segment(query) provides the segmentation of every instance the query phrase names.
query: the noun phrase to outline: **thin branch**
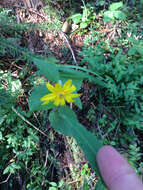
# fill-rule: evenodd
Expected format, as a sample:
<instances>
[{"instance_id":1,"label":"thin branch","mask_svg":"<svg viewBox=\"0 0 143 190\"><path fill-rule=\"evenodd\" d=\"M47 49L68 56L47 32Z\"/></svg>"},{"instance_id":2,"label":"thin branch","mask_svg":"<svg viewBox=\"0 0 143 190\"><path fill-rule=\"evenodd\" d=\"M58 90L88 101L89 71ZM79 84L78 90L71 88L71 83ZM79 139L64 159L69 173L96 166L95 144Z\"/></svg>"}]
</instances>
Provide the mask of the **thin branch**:
<instances>
[{"instance_id":1,"label":"thin branch","mask_svg":"<svg viewBox=\"0 0 143 190\"><path fill-rule=\"evenodd\" d=\"M46 156L44 164L44 166L42 167L46 168L48 159L48 157L49 153L48 155L49 151L47 149L46 151Z\"/></svg>"},{"instance_id":2,"label":"thin branch","mask_svg":"<svg viewBox=\"0 0 143 190\"><path fill-rule=\"evenodd\" d=\"M48 155L49 151L47 149L46 151L46 156L43 168L46 168L48 159L48 157L49 153ZM44 181L42 181L41 186L45 185L44 184Z\"/></svg>"},{"instance_id":3,"label":"thin branch","mask_svg":"<svg viewBox=\"0 0 143 190\"><path fill-rule=\"evenodd\" d=\"M75 65L79 65L78 64L75 57L74 51L73 51L69 42L68 37L65 33L61 31L61 33L65 40L67 44L69 49L71 52Z\"/></svg>"},{"instance_id":4,"label":"thin branch","mask_svg":"<svg viewBox=\"0 0 143 190\"><path fill-rule=\"evenodd\" d=\"M69 182L68 181L68 185L72 185L71 184L83 181L83 177L81 177L73 181Z\"/></svg>"},{"instance_id":5,"label":"thin branch","mask_svg":"<svg viewBox=\"0 0 143 190\"><path fill-rule=\"evenodd\" d=\"M32 127L45 136L48 137L44 132L39 129L26 119L19 113L18 113L16 109L12 106L12 109L21 119Z\"/></svg>"},{"instance_id":6,"label":"thin branch","mask_svg":"<svg viewBox=\"0 0 143 190\"><path fill-rule=\"evenodd\" d=\"M115 139L117 134L120 127L120 123L119 123L116 129L113 139Z\"/></svg>"},{"instance_id":7,"label":"thin branch","mask_svg":"<svg viewBox=\"0 0 143 190\"><path fill-rule=\"evenodd\" d=\"M0 183L0 184L7 183L11 175L11 172L6 179L7 180L5 180L1 182Z\"/></svg>"},{"instance_id":8,"label":"thin branch","mask_svg":"<svg viewBox=\"0 0 143 190\"><path fill-rule=\"evenodd\" d=\"M36 114L34 112L33 114L34 116L40 127L41 127L41 125L38 119Z\"/></svg>"}]
</instances>

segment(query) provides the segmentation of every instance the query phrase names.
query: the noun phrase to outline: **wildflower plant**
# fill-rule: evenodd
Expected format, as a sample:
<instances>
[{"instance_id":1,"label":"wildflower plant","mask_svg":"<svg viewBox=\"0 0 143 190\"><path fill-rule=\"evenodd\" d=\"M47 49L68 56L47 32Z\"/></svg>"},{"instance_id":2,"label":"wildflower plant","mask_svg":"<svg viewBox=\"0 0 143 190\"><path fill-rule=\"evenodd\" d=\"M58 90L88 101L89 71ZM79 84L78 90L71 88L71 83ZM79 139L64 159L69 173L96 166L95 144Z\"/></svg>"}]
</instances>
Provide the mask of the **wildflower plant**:
<instances>
[{"instance_id":1,"label":"wildflower plant","mask_svg":"<svg viewBox=\"0 0 143 190\"><path fill-rule=\"evenodd\" d=\"M82 109L82 104L80 100L81 94L77 92L81 89L82 81L85 79L91 79L90 71L84 70L80 67L72 68L65 65L60 65L56 64L58 61L53 58L49 58L45 60L43 57L34 58L33 62L39 69L37 73L39 76L46 78L46 83L39 86L35 86L33 90L29 99L29 105L30 111L43 110L50 110L49 116L49 120L52 126L56 132L60 133L65 135L74 137L80 147L84 151L85 157L89 162L92 168L97 174L100 177L96 161L96 155L102 144L91 132L87 131L85 127L79 123L76 115L73 110L69 105L73 103L81 109ZM102 179L99 182L99 187L97 184L96 190L105 188Z\"/></svg>"}]
</instances>

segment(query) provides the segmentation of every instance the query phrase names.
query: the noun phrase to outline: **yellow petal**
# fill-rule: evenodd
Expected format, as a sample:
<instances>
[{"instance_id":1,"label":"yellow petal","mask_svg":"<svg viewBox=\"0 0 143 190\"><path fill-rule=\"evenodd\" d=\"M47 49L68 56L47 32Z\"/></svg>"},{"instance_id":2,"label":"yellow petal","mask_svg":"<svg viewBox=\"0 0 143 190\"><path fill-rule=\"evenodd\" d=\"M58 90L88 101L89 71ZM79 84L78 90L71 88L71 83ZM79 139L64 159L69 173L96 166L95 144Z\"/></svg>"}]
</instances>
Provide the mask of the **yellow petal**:
<instances>
[{"instance_id":1,"label":"yellow petal","mask_svg":"<svg viewBox=\"0 0 143 190\"><path fill-rule=\"evenodd\" d=\"M70 94L71 98L75 98L81 96L81 94L71 94L71 96Z\"/></svg>"},{"instance_id":2,"label":"yellow petal","mask_svg":"<svg viewBox=\"0 0 143 190\"><path fill-rule=\"evenodd\" d=\"M62 89L62 86L58 83L57 82L55 86L56 90L58 89Z\"/></svg>"},{"instance_id":3,"label":"yellow petal","mask_svg":"<svg viewBox=\"0 0 143 190\"><path fill-rule=\"evenodd\" d=\"M73 84L71 87L64 90L64 92L69 94L75 91L76 89L76 88Z\"/></svg>"},{"instance_id":4,"label":"yellow petal","mask_svg":"<svg viewBox=\"0 0 143 190\"><path fill-rule=\"evenodd\" d=\"M75 101L70 97L72 96L66 96L65 99L68 103L71 103Z\"/></svg>"},{"instance_id":5,"label":"yellow petal","mask_svg":"<svg viewBox=\"0 0 143 190\"><path fill-rule=\"evenodd\" d=\"M72 82L73 81L69 79L69 80L66 81L63 87L65 89L69 88L71 86Z\"/></svg>"},{"instance_id":6,"label":"yellow petal","mask_svg":"<svg viewBox=\"0 0 143 190\"><path fill-rule=\"evenodd\" d=\"M41 104L44 105L45 105L49 103L49 101L46 101Z\"/></svg>"},{"instance_id":7,"label":"yellow petal","mask_svg":"<svg viewBox=\"0 0 143 190\"><path fill-rule=\"evenodd\" d=\"M65 98L68 103L71 103L75 101L71 98L76 98L82 95L80 94L68 94L70 95L66 95Z\"/></svg>"},{"instance_id":8,"label":"yellow petal","mask_svg":"<svg viewBox=\"0 0 143 190\"><path fill-rule=\"evenodd\" d=\"M48 97L48 95L46 95L41 98L40 99L41 101L45 101Z\"/></svg>"},{"instance_id":9,"label":"yellow petal","mask_svg":"<svg viewBox=\"0 0 143 190\"><path fill-rule=\"evenodd\" d=\"M55 90L54 86L53 86L49 83L46 84L46 85L49 91L54 92L54 88Z\"/></svg>"},{"instance_id":10,"label":"yellow petal","mask_svg":"<svg viewBox=\"0 0 143 190\"><path fill-rule=\"evenodd\" d=\"M71 93L75 91L76 89L76 88L73 84L69 89L70 94Z\"/></svg>"},{"instance_id":11,"label":"yellow petal","mask_svg":"<svg viewBox=\"0 0 143 190\"><path fill-rule=\"evenodd\" d=\"M61 106L65 105L65 99L62 97L60 100L60 102Z\"/></svg>"},{"instance_id":12,"label":"yellow petal","mask_svg":"<svg viewBox=\"0 0 143 190\"><path fill-rule=\"evenodd\" d=\"M52 93L51 93L49 94L48 94L44 96L39 100L43 101L49 101L54 100L56 96Z\"/></svg>"},{"instance_id":13,"label":"yellow petal","mask_svg":"<svg viewBox=\"0 0 143 190\"><path fill-rule=\"evenodd\" d=\"M57 97L54 102L54 105L59 106L60 102L60 98Z\"/></svg>"}]
</instances>

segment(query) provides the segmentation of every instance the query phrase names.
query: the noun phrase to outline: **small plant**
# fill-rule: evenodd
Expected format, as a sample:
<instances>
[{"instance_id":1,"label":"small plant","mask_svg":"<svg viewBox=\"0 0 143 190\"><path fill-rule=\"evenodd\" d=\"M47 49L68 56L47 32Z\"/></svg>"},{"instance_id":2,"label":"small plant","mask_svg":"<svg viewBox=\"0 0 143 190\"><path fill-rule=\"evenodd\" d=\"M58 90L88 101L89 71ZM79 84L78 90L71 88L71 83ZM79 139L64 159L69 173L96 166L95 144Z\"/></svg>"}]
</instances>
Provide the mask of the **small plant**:
<instances>
[{"instance_id":1,"label":"small plant","mask_svg":"<svg viewBox=\"0 0 143 190\"><path fill-rule=\"evenodd\" d=\"M126 17L122 10L118 10L121 9L123 7L123 3L121 2L116 2L118 3L113 3L109 6L109 10L104 12L104 21L106 22L110 21L114 22L117 18L117 20L122 20L120 21L125 20Z\"/></svg>"},{"instance_id":2,"label":"small plant","mask_svg":"<svg viewBox=\"0 0 143 190\"><path fill-rule=\"evenodd\" d=\"M16 176L21 175L21 170L24 170L27 166L31 160L31 157L36 154L38 148L36 144L39 140L39 139L36 132L32 129L28 127L24 121L19 117L19 113L21 116L21 114L26 116L26 113L19 108L16 103L17 97L20 96L23 91L21 84L21 83L18 79L16 80L12 79L11 74L9 73L1 73L0 81L1 79L6 85L7 83L7 87L4 85L0 85L0 94L1 98L0 107L0 132L1 140L0 138L1 143L0 160L1 180L2 182L3 176L9 175L9 177L13 175L15 175L15 179L16 181ZM13 185L13 182L11 182L11 185Z\"/></svg>"},{"instance_id":3,"label":"small plant","mask_svg":"<svg viewBox=\"0 0 143 190\"><path fill-rule=\"evenodd\" d=\"M55 190L62 189L62 188L64 185L64 181L60 181L58 184L54 182L49 182L50 188L49 186L49 190Z\"/></svg>"},{"instance_id":4,"label":"small plant","mask_svg":"<svg viewBox=\"0 0 143 190\"><path fill-rule=\"evenodd\" d=\"M82 7L83 11L82 13L78 13L73 15L70 17L68 18L70 19L74 22L72 23L79 25L80 30L81 29L84 29L90 26L94 21L96 17L96 12L95 14L94 10L92 6L89 6L89 7L85 5L84 0L83 3L84 6Z\"/></svg>"},{"instance_id":5,"label":"small plant","mask_svg":"<svg viewBox=\"0 0 143 190\"><path fill-rule=\"evenodd\" d=\"M140 176L142 175L142 171L141 169L143 165L142 161L141 163L137 163L140 162L142 154L140 151L140 147L135 143L134 144L130 144L129 147L128 154L128 158L129 162L136 171Z\"/></svg>"}]
</instances>

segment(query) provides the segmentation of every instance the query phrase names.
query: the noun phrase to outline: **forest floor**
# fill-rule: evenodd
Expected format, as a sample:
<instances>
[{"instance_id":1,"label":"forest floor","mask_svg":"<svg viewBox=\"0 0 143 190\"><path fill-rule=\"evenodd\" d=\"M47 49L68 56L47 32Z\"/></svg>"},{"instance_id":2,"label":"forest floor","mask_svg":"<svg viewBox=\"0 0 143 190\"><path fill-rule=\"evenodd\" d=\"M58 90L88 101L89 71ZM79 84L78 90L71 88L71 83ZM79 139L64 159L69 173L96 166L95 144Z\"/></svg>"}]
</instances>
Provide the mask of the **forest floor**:
<instances>
[{"instance_id":1,"label":"forest floor","mask_svg":"<svg viewBox=\"0 0 143 190\"><path fill-rule=\"evenodd\" d=\"M57 63L62 65L69 64L78 64L80 67L80 62L83 57L79 55L79 54L84 46L84 43L87 37L94 32L98 32L102 36L103 34L105 38L110 41L111 44L115 45L114 38L121 35L122 26L117 28L110 23L103 23L99 14L97 19L102 23L101 27L98 27L94 30L82 33L78 32L74 32L74 26L71 25L71 27L68 32L65 33L62 27L67 19L63 16L59 22L54 16L50 17L44 8L45 6L44 2L35 8L36 7L26 7L22 1L13 0L6 1L0 2L0 7L12 9L14 14L16 18L16 23L27 23L39 26L34 31L30 29L22 34L21 41L16 42L22 47L26 48L30 51L38 55L42 55L46 57L54 57L58 60ZM48 163L46 158L44 165L49 164L49 167L51 167L51 173L50 180L57 182L64 178L64 181L68 181L68 185L71 185L72 189L78 189L82 182L83 186L83 178L81 174L82 171L86 172L91 181L90 184L92 190L95 187L97 180L96 176L89 166L85 170L86 161L82 152L73 138L63 136L56 133L51 127L49 122L46 123L47 126L46 133L50 133L54 138L54 140L46 140L40 135L41 144L43 144L41 149L45 148L47 155L43 156L41 152L42 157L48 157L48 151L50 151L54 158L59 164L59 172L53 163ZM95 101L89 95L91 91L95 91L96 87L91 82L84 81L84 82L80 91L82 93L81 100L83 105L83 109L81 110L74 105L73 108L77 115L79 120L88 130L96 132L99 129L94 130L95 123L92 122L87 116L94 106ZM18 75L23 69L28 68L27 63L19 60L16 64L11 64L15 59L8 55L2 58L4 62L10 63L2 67L2 69L9 69L14 77ZM19 97L18 103L21 108L25 111L29 111L28 102L28 98L29 94L27 92ZM28 88L27 87L26 79L36 71L35 67L22 79L22 84L24 88ZM111 111L106 111L107 115L109 119L113 120L114 116ZM41 122L40 114L38 115L34 115L34 119L39 123ZM58 6L58 10L63 6L62 1ZM124 48L123 51L126 54L127 49ZM104 104L106 101L106 96L103 100ZM52 23L52 27L46 27ZM109 141L112 140L112 136L109 137ZM56 29L58 24L61 28ZM140 141L142 141L142 138L140 134ZM98 45L98 39L96 43ZM108 50L106 55L108 56ZM115 50L115 56L117 53ZM99 115L103 115L101 112ZM107 105L108 108L108 102Z\"/></svg>"}]
</instances>

